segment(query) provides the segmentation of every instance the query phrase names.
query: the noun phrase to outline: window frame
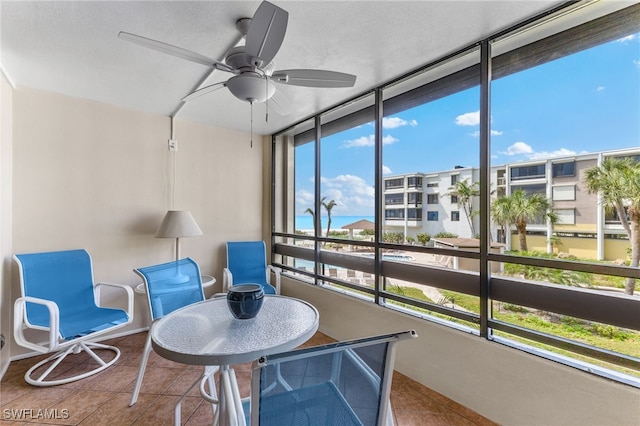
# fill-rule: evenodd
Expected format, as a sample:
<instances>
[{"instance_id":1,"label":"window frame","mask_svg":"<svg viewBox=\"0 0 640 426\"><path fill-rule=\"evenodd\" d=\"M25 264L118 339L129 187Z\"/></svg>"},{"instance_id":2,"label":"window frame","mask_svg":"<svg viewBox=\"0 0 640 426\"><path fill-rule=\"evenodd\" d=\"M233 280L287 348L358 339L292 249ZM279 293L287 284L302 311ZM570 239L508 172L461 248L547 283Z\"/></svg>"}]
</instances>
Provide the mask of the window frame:
<instances>
[{"instance_id":1,"label":"window frame","mask_svg":"<svg viewBox=\"0 0 640 426\"><path fill-rule=\"evenodd\" d=\"M598 359L625 363L629 360L606 351L523 329L497 320L489 316L486 306L488 299L530 307L635 330L640 328L632 319L637 310L637 302L573 288L560 288L500 277L491 277L488 266L492 262L509 263L640 279L640 271L622 266L597 264L491 253L486 236L488 227L489 181L490 98L488 89L491 79L526 69L533 64L553 59L545 56L548 50L556 50L566 55L580 51L591 43L610 41L629 33L640 31L640 22L636 19L640 10L640 5L636 4L571 27L529 44L492 57L491 44L496 40L505 38L557 13L561 14L570 5L564 4L549 12L521 23L408 74L401 79L437 65L480 45L482 59L479 65L470 67L480 73L481 95L481 128L480 137L482 149L480 168L481 194L480 223L480 254L439 248L437 253L482 261L480 273L475 276L376 259L358 264L344 255L320 251L321 243L337 240L320 236L305 238L315 242L314 249L307 249L284 243L280 239L299 238L291 234L272 231L272 263L282 267L285 273L296 269L274 261L274 256L290 256L347 267L356 267L379 276L384 268L385 276L410 279L414 282L429 285L438 282L438 287L481 297L481 310L479 315L461 312L432 304L420 302L386 291L377 279L373 290L363 290L342 282L346 288L353 288L371 295L375 303L388 307L387 301L396 301L476 322L481 326L477 335L485 339L511 345L509 341L494 335L492 331L500 331L575 352L588 354ZM381 149L382 92L387 84L374 89L376 100L376 145ZM411 247L384 243L378 239L362 244L376 250L397 249L434 252L430 247ZM380 201L387 186L381 175L381 162L377 157L376 215L385 214ZM465 69L450 78L458 84L477 80L469 69ZM546 172L540 175L538 170L533 174L517 172L516 180L509 171L508 179L519 182L545 176ZM414 102L423 102L431 95L424 95L418 90L406 95ZM279 132L272 136L272 181L275 181L275 142ZM628 380L612 375L614 379L640 388L640 380ZM316 273L311 274L316 284L321 280L336 281ZM388 104L393 108L400 104L402 96L398 95ZM557 361L573 365L570 359L545 355ZM590 372L606 376L606 372L596 368ZM377 236L381 228L381 220L376 221ZM272 194L272 222L275 216ZM520 349L527 350L520 345L514 345ZM532 348L531 353L541 354ZM592 310L597 305L602 309Z\"/></svg>"}]
</instances>

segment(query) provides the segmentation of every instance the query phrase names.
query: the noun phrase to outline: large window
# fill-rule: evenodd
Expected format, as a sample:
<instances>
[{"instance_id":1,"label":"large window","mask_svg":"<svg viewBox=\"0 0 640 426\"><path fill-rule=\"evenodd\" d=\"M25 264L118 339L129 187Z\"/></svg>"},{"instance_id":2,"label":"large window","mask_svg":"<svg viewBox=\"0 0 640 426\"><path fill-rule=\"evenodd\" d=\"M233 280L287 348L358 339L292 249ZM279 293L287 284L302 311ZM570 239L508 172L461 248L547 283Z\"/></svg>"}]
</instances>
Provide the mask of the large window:
<instances>
[{"instance_id":1,"label":"large window","mask_svg":"<svg viewBox=\"0 0 640 426\"><path fill-rule=\"evenodd\" d=\"M529 166L519 166L511 168L511 179L514 180L541 178L545 176L545 165L533 165Z\"/></svg>"},{"instance_id":2,"label":"large window","mask_svg":"<svg viewBox=\"0 0 640 426\"><path fill-rule=\"evenodd\" d=\"M385 205L404 204L404 194L402 193L394 193L392 194L386 194L385 197Z\"/></svg>"},{"instance_id":3,"label":"large window","mask_svg":"<svg viewBox=\"0 0 640 426\"><path fill-rule=\"evenodd\" d=\"M408 196L408 202L411 206L412 205L416 206L422 203L422 193L409 193Z\"/></svg>"},{"instance_id":4,"label":"large window","mask_svg":"<svg viewBox=\"0 0 640 426\"><path fill-rule=\"evenodd\" d=\"M274 263L302 282L368 299L384 307L465 330L487 340L499 342L640 387L640 298L640 274L637 265L630 265L632 239L612 204L606 187L595 188L594 171L612 158L640 156L640 74L638 70L640 38L640 4L608 15L594 11L590 22L580 22L580 15L569 13L543 17L540 21L483 41L323 114L299 124L274 137ZM633 197L622 195L621 206L629 206ZM598 11L601 3L585 6Z\"/></svg>"},{"instance_id":5,"label":"large window","mask_svg":"<svg viewBox=\"0 0 640 426\"><path fill-rule=\"evenodd\" d=\"M422 177L408 177L407 182L408 189L409 188L421 189L422 187Z\"/></svg>"},{"instance_id":6,"label":"large window","mask_svg":"<svg viewBox=\"0 0 640 426\"><path fill-rule=\"evenodd\" d=\"M394 189L403 188L404 186L404 179L402 178L395 178L393 179L386 179L385 182L385 189Z\"/></svg>"},{"instance_id":7,"label":"large window","mask_svg":"<svg viewBox=\"0 0 640 426\"><path fill-rule=\"evenodd\" d=\"M572 162L554 163L552 171L554 177L571 176L575 176L575 161L570 161Z\"/></svg>"}]
</instances>

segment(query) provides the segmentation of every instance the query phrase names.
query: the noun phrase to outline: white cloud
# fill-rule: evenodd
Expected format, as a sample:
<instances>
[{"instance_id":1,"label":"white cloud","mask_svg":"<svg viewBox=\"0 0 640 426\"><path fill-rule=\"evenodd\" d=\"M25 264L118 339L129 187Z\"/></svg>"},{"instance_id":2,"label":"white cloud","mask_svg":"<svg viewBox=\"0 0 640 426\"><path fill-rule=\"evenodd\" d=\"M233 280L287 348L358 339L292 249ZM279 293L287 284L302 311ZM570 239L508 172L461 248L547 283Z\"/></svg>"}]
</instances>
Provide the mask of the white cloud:
<instances>
[{"instance_id":1,"label":"white cloud","mask_svg":"<svg viewBox=\"0 0 640 426\"><path fill-rule=\"evenodd\" d=\"M596 92L601 92L605 90L605 87L603 86L599 86L596 88Z\"/></svg>"},{"instance_id":2,"label":"white cloud","mask_svg":"<svg viewBox=\"0 0 640 426\"><path fill-rule=\"evenodd\" d=\"M367 136L364 136L356 139L344 141L341 147L344 148L363 147L374 146L375 142L375 135L371 135ZM386 145L398 142L399 140L390 135L383 136L383 145Z\"/></svg>"},{"instance_id":3,"label":"white cloud","mask_svg":"<svg viewBox=\"0 0 640 426\"><path fill-rule=\"evenodd\" d=\"M466 126L474 126L479 124L480 120L479 111L470 112L460 115L456 117L455 122L457 125Z\"/></svg>"},{"instance_id":4,"label":"white cloud","mask_svg":"<svg viewBox=\"0 0 640 426\"><path fill-rule=\"evenodd\" d=\"M640 68L640 60L634 60L633 62L636 67Z\"/></svg>"},{"instance_id":5,"label":"white cloud","mask_svg":"<svg viewBox=\"0 0 640 426\"><path fill-rule=\"evenodd\" d=\"M383 165L382 167L382 171L383 175L388 175L392 174L392 170L387 166Z\"/></svg>"},{"instance_id":6,"label":"white cloud","mask_svg":"<svg viewBox=\"0 0 640 426\"><path fill-rule=\"evenodd\" d=\"M383 145L386 145L395 143L399 141L399 140L390 135L388 135L383 137Z\"/></svg>"},{"instance_id":7,"label":"white cloud","mask_svg":"<svg viewBox=\"0 0 640 426\"><path fill-rule=\"evenodd\" d=\"M631 34L631 35L626 36L616 40L616 42L622 43L626 43L632 41L636 39L636 35L635 34Z\"/></svg>"},{"instance_id":8,"label":"white cloud","mask_svg":"<svg viewBox=\"0 0 640 426\"><path fill-rule=\"evenodd\" d=\"M363 136L359 138L350 140L347 140L343 142L342 147L345 148L359 147L368 146L372 146L374 145L375 137L374 135L371 135L367 136Z\"/></svg>"},{"instance_id":9,"label":"white cloud","mask_svg":"<svg viewBox=\"0 0 640 426\"><path fill-rule=\"evenodd\" d=\"M305 190L298 190L296 193L296 204L302 206L308 206L312 207L314 203L314 195L312 192Z\"/></svg>"},{"instance_id":10,"label":"white cloud","mask_svg":"<svg viewBox=\"0 0 640 426\"><path fill-rule=\"evenodd\" d=\"M418 124L416 120L412 120L408 121L403 119L399 117L383 117L383 128L387 129L391 129L399 127L408 126L406 125L415 126Z\"/></svg>"},{"instance_id":11,"label":"white cloud","mask_svg":"<svg viewBox=\"0 0 640 426\"><path fill-rule=\"evenodd\" d=\"M531 146L523 142L517 142L507 148L507 151L499 152L502 154L511 156L521 154L531 154L534 152Z\"/></svg>"},{"instance_id":12,"label":"white cloud","mask_svg":"<svg viewBox=\"0 0 640 426\"><path fill-rule=\"evenodd\" d=\"M575 151L563 148L550 152L545 151L532 153L529 157L530 159L535 160L564 156L576 155L577 153Z\"/></svg>"},{"instance_id":13,"label":"white cloud","mask_svg":"<svg viewBox=\"0 0 640 426\"><path fill-rule=\"evenodd\" d=\"M337 176L333 178L321 177L323 192L323 196L329 200L333 200L337 203L331 214L340 215L353 215L364 214L371 211L374 206L374 187L367 184L365 180L360 177L353 175L346 174Z\"/></svg>"},{"instance_id":14,"label":"white cloud","mask_svg":"<svg viewBox=\"0 0 640 426\"><path fill-rule=\"evenodd\" d=\"M529 145L523 142L517 142L508 147L506 151L498 152L501 154L510 156L519 155L523 155L528 160L539 160L558 157L569 156L573 156L578 154L577 152L563 147L553 151L536 151ZM582 151L581 153L586 153L586 151Z\"/></svg>"}]
</instances>

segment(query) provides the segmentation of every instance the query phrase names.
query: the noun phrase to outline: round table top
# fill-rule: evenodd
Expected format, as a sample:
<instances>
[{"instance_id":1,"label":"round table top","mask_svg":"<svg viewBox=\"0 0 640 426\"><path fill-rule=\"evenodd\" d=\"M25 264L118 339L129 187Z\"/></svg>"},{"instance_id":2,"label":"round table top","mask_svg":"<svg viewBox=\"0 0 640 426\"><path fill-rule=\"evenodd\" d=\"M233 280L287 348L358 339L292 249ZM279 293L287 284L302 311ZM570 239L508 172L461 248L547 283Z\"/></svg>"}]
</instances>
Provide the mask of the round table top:
<instances>
[{"instance_id":1,"label":"round table top","mask_svg":"<svg viewBox=\"0 0 640 426\"><path fill-rule=\"evenodd\" d=\"M224 365L237 364L254 361L263 355L268 355L293 349L311 338L318 328L319 322L319 315L315 307L302 300L277 295L265 295L263 306L255 318L242 320L234 318L228 308L226 297L219 297L193 304L170 313L153 323L150 331L154 350L162 357L181 363L197 365Z\"/></svg>"}]
</instances>

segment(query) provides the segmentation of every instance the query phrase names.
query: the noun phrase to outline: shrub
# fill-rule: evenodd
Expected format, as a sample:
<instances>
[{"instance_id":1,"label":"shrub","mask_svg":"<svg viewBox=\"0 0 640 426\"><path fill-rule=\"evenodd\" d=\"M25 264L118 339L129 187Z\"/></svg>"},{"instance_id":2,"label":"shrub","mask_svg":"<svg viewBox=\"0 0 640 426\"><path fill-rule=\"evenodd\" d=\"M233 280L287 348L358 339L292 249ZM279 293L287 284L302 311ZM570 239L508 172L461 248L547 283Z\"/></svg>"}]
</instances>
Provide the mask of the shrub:
<instances>
[{"instance_id":1,"label":"shrub","mask_svg":"<svg viewBox=\"0 0 640 426\"><path fill-rule=\"evenodd\" d=\"M459 236L460 235L448 232L441 232L434 235L434 238L458 238Z\"/></svg>"},{"instance_id":2,"label":"shrub","mask_svg":"<svg viewBox=\"0 0 640 426\"><path fill-rule=\"evenodd\" d=\"M416 237L419 243L423 245L425 245L430 241L431 237L431 235L427 233L418 233Z\"/></svg>"},{"instance_id":3,"label":"shrub","mask_svg":"<svg viewBox=\"0 0 640 426\"><path fill-rule=\"evenodd\" d=\"M508 303L504 303L503 305L502 303L502 308L509 311L523 313L527 313L528 311L527 309L521 306L516 305Z\"/></svg>"},{"instance_id":4,"label":"shrub","mask_svg":"<svg viewBox=\"0 0 640 426\"><path fill-rule=\"evenodd\" d=\"M339 231L335 230L331 230L329 233L329 237L338 238L344 238L348 237L349 234L348 231L344 230Z\"/></svg>"},{"instance_id":5,"label":"shrub","mask_svg":"<svg viewBox=\"0 0 640 426\"><path fill-rule=\"evenodd\" d=\"M610 339L614 339L624 341L632 337L631 333L622 329L620 329L614 326L601 324L594 324L592 328L596 334Z\"/></svg>"},{"instance_id":6,"label":"shrub","mask_svg":"<svg viewBox=\"0 0 640 426\"><path fill-rule=\"evenodd\" d=\"M385 232L382 237L383 242L401 244L404 240L404 233L400 232Z\"/></svg>"}]
</instances>

